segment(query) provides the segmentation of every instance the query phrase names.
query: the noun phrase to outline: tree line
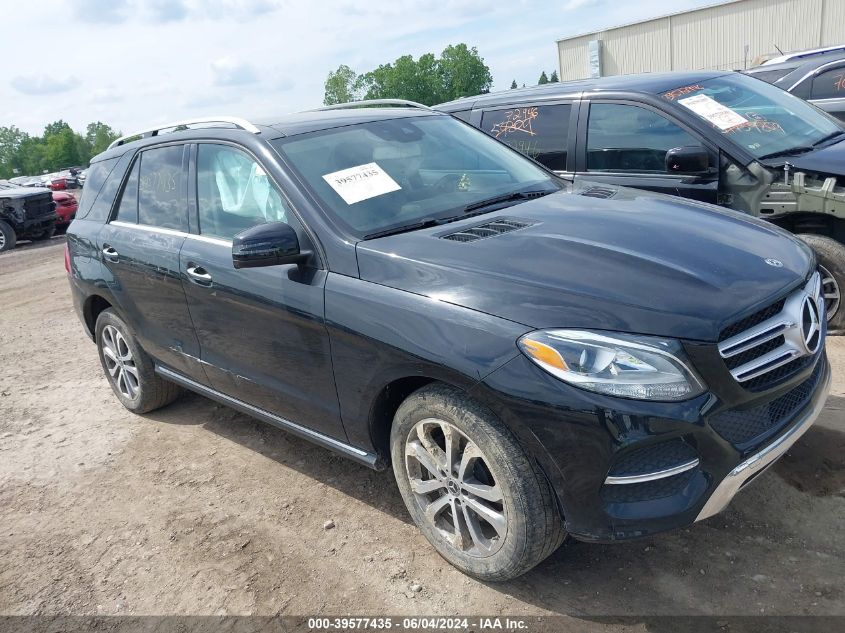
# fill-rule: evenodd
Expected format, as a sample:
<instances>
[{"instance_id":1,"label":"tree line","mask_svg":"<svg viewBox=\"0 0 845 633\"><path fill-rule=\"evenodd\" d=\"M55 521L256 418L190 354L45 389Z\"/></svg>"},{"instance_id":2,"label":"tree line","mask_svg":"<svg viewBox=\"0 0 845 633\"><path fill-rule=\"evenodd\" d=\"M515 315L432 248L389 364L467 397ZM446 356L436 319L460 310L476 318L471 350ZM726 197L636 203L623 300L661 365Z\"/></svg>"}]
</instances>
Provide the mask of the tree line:
<instances>
[{"instance_id":1,"label":"tree line","mask_svg":"<svg viewBox=\"0 0 845 633\"><path fill-rule=\"evenodd\" d=\"M64 120L58 120L46 126L42 135L31 135L14 126L0 127L0 178L7 179L15 176L28 175L39 175L46 172L53 172L71 166L87 166L91 158L106 149L111 142L120 136L120 132L108 125L99 121L88 124L84 134L77 133Z\"/></svg>"}]
</instances>

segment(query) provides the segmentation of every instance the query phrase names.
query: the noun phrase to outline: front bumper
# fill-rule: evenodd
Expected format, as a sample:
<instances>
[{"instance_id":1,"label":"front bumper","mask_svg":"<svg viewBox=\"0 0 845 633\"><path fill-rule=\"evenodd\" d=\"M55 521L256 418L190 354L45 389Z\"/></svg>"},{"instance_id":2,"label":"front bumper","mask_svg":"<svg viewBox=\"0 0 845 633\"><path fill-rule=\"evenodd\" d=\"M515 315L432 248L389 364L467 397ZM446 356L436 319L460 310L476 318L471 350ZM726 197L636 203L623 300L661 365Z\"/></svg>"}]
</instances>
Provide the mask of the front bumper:
<instances>
[{"instance_id":1,"label":"front bumper","mask_svg":"<svg viewBox=\"0 0 845 633\"><path fill-rule=\"evenodd\" d=\"M806 368L785 383L763 394L745 394L743 403L731 401L734 384L709 385L717 389L686 402L660 403L612 398L579 390L551 377L525 358L516 358L486 378L472 393L486 403L516 434L541 465L556 493L568 532L582 540L605 542L641 537L688 525L723 510L743 486L783 455L812 424L823 407L830 386L830 369L823 351ZM759 432L753 440L725 437L718 416L727 412L743 417L792 398L794 406L778 422Z\"/></svg>"}]
</instances>

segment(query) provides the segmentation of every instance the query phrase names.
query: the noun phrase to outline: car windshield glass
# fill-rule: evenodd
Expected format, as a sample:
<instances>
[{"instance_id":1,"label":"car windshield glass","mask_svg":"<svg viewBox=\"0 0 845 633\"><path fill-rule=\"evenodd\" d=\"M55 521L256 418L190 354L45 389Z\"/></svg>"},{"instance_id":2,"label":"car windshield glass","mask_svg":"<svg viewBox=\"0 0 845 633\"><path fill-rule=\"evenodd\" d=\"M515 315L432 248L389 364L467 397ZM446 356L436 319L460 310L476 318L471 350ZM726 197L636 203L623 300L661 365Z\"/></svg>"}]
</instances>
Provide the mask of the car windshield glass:
<instances>
[{"instance_id":1,"label":"car windshield glass","mask_svg":"<svg viewBox=\"0 0 845 633\"><path fill-rule=\"evenodd\" d=\"M730 74L676 88L661 94L664 98L709 123L714 129L759 158L806 151L822 140L830 138L842 129L833 120L808 103L774 86L740 74Z\"/></svg>"},{"instance_id":2,"label":"car windshield glass","mask_svg":"<svg viewBox=\"0 0 845 633\"><path fill-rule=\"evenodd\" d=\"M274 145L299 174L329 213L354 235L363 237L427 221L438 221L462 215L474 205L506 194L528 192L552 192L562 187L556 178L513 150L471 127L448 116L438 115L386 119L303 134L273 141ZM521 199L515 195L512 200L496 201L499 206L518 203Z\"/></svg>"}]
</instances>

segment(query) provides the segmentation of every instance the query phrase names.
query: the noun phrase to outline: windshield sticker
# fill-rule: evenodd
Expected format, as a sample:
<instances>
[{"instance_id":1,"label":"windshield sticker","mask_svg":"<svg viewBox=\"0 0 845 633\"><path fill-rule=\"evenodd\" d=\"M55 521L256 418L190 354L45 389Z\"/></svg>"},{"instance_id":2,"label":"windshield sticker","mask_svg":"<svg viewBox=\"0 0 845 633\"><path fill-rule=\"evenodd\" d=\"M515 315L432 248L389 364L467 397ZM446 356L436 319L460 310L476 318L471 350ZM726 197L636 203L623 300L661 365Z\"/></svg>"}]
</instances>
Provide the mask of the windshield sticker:
<instances>
[{"instance_id":1,"label":"windshield sticker","mask_svg":"<svg viewBox=\"0 0 845 633\"><path fill-rule=\"evenodd\" d=\"M760 114L749 112L745 114L749 119L746 123L732 128L726 131L727 134L733 134L737 132L756 131L762 133L785 133L785 131L778 122L768 120Z\"/></svg>"},{"instance_id":2,"label":"windshield sticker","mask_svg":"<svg viewBox=\"0 0 845 633\"><path fill-rule=\"evenodd\" d=\"M678 103L691 110L721 130L726 131L749 122L745 118L733 110L719 103L710 97L704 94L680 99Z\"/></svg>"},{"instance_id":3,"label":"windshield sticker","mask_svg":"<svg viewBox=\"0 0 845 633\"><path fill-rule=\"evenodd\" d=\"M679 98L685 95L702 90L704 88L700 85L697 84L674 89L665 93L663 95L667 100L674 101Z\"/></svg>"},{"instance_id":4,"label":"windshield sticker","mask_svg":"<svg viewBox=\"0 0 845 633\"><path fill-rule=\"evenodd\" d=\"M501 135L513 132L522 132L532 136L536 134L533 130L532 123L538 116L538 109L535 105L534 107L518 108L506 111L504 120L501 121L493 126L489 133L498 139Z\"/></svg>"},{"instance_id":5,"label":"windshield sticker","mask_svg":"<svg viewBox=\"0 0 845 633\"><path fill-rule=\"evenodd\" d=\"M377 163L373 162L327 174L322 177L348 205L389 193L401 189L400 185L393 180Z\"/></svg>"}]
</instances>

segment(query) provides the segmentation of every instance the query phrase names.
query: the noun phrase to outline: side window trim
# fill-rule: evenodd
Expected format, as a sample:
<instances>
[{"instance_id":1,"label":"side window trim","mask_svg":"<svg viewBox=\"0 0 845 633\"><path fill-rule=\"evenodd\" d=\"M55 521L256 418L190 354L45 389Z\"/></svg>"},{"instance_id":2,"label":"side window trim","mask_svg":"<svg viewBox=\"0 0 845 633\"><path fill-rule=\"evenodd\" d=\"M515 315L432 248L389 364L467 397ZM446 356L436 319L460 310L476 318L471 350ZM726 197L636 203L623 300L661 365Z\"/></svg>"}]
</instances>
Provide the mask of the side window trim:
<instances>
[{"instance_id":1,"label":"side window trim","mask_svg":"<svg viewBox=\"0 0 845 633\"><path fill-rule=\"evenodd\" d=\"M718 164L720 149L696 130L674 115L645 101L639 101L631 99L609 98L583 99L578 122L577 138L576 171L581 174L593 173L597 174L630 175L646 178L671 178L680 180L689 179L690 175L641 171L621 171L587 172L587 141L590 111L593 104L606 104L625 105L639 107L655 113L663 117L680 128L699 142L710 153L711 159Z\"/></svg>"},{"instance_id":2,"label":"side window trim","mask_svg":"<svg viewBox=\"0 0 845 633\"><path fill-rule=\"evenodd\" d=\"M839 65L829 65L823 66L816 70L808 81L809 85L809 100L816 101L836 101L845 99L845 89L840 96L826 97L815 97L814 94L816 80L821 76L831 72L839 71L845 76L845 64L841 64Z\"/></svg>"}]
</instances>

